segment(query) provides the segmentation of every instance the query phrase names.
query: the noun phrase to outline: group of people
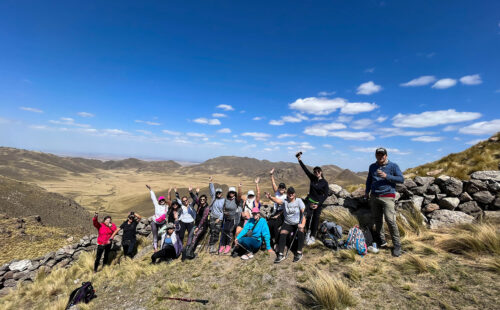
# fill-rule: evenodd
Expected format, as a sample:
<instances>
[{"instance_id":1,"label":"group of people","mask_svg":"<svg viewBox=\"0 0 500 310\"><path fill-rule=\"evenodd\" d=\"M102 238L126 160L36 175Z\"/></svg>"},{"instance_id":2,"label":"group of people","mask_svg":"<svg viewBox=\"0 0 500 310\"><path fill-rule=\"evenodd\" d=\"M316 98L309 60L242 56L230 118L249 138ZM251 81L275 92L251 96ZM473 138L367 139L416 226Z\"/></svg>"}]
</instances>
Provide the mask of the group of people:
<instances>
[{"instance_id":1,"label":"group of people","mask_svg":"<svg viewBox=\"0 0 500 310\"><path fill-rule=\"evenodd\" d=\"M147 185L154 207L154 216L151 225L154 253L151 258L152 262L173 260L182 255L193 259L196 248L205 235L209 234L208 246L211 254L239 256L244 260L252 259L255 253L261 249L276 253L275 263L279 263L285 259L290 249L294 254L293 262L301 261L303 246L314 244L317 232L323 205L329 193L328 183L325 179L321 167L314 167L312 172L303 164L300 151L295 156L310 182L309 191L305 199L298 198L294 188L281 182L277 187L273 168L270 172L273 194L265 192L265 197L273 202L271 213L267 220L261 214L259 178L255 178L255 191L251 190L243 195L241 182L237 189L230 186L225 196L221 188L215 188L212 177L209 178L210 203L206 195L199 195L199 188L189 187L189 198L185 196L181 197L174 187L175 197L171 197L171 188L166 196L157 197L152 188ZM401 256L401 247L394 209L395 184L404 182L403 176L397 164L388 161L386 148L378 148L375 153L377 161L370 166L366 184L366 197L369 198L376 232L374 239L381 248L387 245L383 228L383 216L388 224L394 247L392 252L394 256ZM99 233L97 253L94 269L96 272L103 252L105 265L107 263L112 240L120 230L123 230L122 244L125 256L132 257L136 239L136 227L141 218L139 214L131 212L125 222L118 228L111 221L111 217L106 216L102 223L98 222L98 213L94 217L93 222ZM187 241L184 246L184 240L187 233Z\"/></svg>"}]
</instances>

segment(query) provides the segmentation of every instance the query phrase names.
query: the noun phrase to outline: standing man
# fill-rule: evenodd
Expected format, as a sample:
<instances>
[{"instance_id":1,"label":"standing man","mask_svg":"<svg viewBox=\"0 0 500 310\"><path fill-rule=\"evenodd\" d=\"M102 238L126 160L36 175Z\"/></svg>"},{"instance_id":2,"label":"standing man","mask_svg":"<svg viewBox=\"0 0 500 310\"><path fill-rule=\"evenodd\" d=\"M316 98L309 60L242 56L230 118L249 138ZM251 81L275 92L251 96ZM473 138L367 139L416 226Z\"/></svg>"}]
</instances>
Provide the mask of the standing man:
<instances>
[{"instance_id":1,"label":"standing man","mask_svg":"<svg viewBox=\"0 0 500 310\"><path fill-rule=\"evenodd\" d=\"M371 213L376 227L376 236L380 242L379 246L384 248L387 244L385 237L383 227L383 219L384 215L389 228L394 247L392 253L393 256L399 257L402 253L399 232L396 221L395 206L395 189L396 183L404 183L404 178L400 169L396 163L390 162L387 158L387 150L382 147L376 149L375 155L376 157L376 162L370 165L366 183L366 187L365 198L370 198Z\"/></svg>"}]
</instances>

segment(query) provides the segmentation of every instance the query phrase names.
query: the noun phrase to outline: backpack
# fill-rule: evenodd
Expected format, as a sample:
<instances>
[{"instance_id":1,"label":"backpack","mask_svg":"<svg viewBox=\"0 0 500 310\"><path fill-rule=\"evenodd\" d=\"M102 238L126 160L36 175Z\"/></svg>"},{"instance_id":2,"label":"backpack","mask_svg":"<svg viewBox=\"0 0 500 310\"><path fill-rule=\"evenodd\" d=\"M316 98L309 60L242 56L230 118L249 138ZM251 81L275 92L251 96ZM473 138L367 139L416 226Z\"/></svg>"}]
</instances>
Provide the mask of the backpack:
<instances>
[{"instance_id":1,"label":"backpack","mask_svg":"<svg viewBox=\"0 0 500 310\"><path fill-rule=\"evenodd\" d=\"M367 254L367 246L366 244L364 235L362 231L357 224L354 227L350 229L348 235L346 243L346 248L349 249L354 249L357 251L359 255L363 256L363 255Z\"/></svg>"},{"instance_id":2,"label":"backpack","mask_svg":"<svg viewBox=\"0 0 500 310\"><path fill-rule=\"evenodd\" d=\"M342 226L338 225L333 222L324 221L319 228L319 233L320 239L326 247L334 250L338 250L341 246L343 242L341 239L342 237Z\"/></svg>"},{"instance_id":3,"label":"backpack","mask_svg":"<svg viewBox=\"0 0 500 310\"><path fill-rule=\"evenodd\" d=\"M70 294L68 303L66 307L66 309L68 309L73 306L81 302L88 303L93 299L97 297L95 294L95 290L94 290L92 285L91 282L83 282L81 287L77 288Z\"/></svg>"}]
</instances>

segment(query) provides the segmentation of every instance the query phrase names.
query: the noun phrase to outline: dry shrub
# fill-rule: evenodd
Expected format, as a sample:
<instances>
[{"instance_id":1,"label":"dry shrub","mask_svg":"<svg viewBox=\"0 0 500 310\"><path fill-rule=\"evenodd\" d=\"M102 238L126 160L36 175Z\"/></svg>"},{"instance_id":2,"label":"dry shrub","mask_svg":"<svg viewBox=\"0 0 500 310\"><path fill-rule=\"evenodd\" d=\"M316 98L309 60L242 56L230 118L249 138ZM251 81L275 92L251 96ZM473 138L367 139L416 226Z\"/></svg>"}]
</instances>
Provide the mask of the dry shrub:
<instances>
[{"instance_id":1,"label":"dry shrub","mask_svg":"<svg viewBox=\"0 0 500 310\"><path fill-rule=\"evenodd\" d=\"M415 255L409 254L404 258L403 262L399 266L402 271L408 273L414 273L418 274L435 271L439 268L436 262L425 260Z\"/></svg>"},{"instance_id":2,"label":"dry shrub","mask_svg":"<svg viewBox=\"0 0 500 310\"><path fill-rule=\"evenodd\" d=\"M442 249L449 252L459 254L469 254L467 255L481 254L500 255L500 234L494 226L490 224L470 224L466 225L462 225L452 231L453 233L448 236L438 244Z\"/></svg>"},{"instance_id":3,"label":"dry shrub","mask_svg":"<svg viewBox=\"0 0 500 310\"><path fill-rule=\"evenodd\" d=\"M351 292L351 288L341 280L326 273L316 270L310 274L310 282L307 289L305 290L308 298L302 302L308 308L337 309L344 309L348 307L354 306L358 303Z\"/></svg>"},{"instance_id":4,"label":"dry shrub","mask_svg":"<svg viewBox=\"0 0 500 310\"><path fill-rule=\"evenodd\" d=\"M328 208L323 210L321 216L321 221L325 220L329 221L334 222L342 227L343 231L347 232L352 227L359 224L358 219L347 210L342 208L336 208L332 210Z\"/></svg>"}]
</instances>

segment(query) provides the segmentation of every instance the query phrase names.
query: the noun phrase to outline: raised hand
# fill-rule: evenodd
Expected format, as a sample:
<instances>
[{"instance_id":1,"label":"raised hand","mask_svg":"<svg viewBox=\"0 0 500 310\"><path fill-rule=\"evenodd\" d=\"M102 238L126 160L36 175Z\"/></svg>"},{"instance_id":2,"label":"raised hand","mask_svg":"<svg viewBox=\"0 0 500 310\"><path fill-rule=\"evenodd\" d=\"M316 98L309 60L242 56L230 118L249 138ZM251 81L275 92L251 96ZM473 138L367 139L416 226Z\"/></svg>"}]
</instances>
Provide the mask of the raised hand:
<instances>
[{"instance_id":1,"label":"raised hand","mask_svg":"<svg viewBox=\"0 0 500 310\"><path fill-rule=\"evenodd\" d=\"M213 181L213 177L211 176L209 176L209 182L212 182Z\"/></svg>"},{"instance_id":2,"label":"raised hand","mask_svg":"<svg viewBox=\"0 0 500 310\"><path fill-rule=\"evenodd\" d=\"M258 184L260 180L260 177L258 177L255 179L255 183Z\"/></svg>"},{"instance_id":3,"label":"raised hand","mask_svg":"<svg viewBox=\"0 0 500 310\"><path fill-rule=\"evenodd\" d=\"M297 154L296 152L296 155L295 155L298 160L302 159L301 158L302 153L300 150Z\"/></svg>"},{"instance_id":4,"label":"raised hand","mask_svg":"<svg viewBox=\"0 0 500 310\"><path fill-rule=\"evenodd\" d=\"M193 188L191 184L188 189L189 191L190 192L191 192Z\"/></svg>"},{"instance_id":5,"label":"raised hand","mask_svg":"<svg viewBox=\"0 0 500 310\"><path fill-rule=\"evenodd\" d=\"M275 168L272 168L270 172L269 171L270 175L273 175L275 171Z\"/></svg>"},{"instance_id":6,"label":"raised hand","mask_svg":"<svg viewBox=\"0 0 500 310\"><path fill-rule=\"evenodd\" d=\"M145 186L146 186L148 190L151 190L151 187L150 186L146 184Z\"/></svg>"},{"instance_id":7,"label":"raised hand","mask_svg":"<svg viewBox=\"0 0 500 310\"><path fill-rule=\"evenodd\" d=\"M174 192L177 193L177 187L174 187Z\"/></svg>"},{"instance_id":8,"label":"raised hand","mask_svg":"<svg viewBox=\"0 0 500 310\"><path fill-rule=\"evenodd\" d=\"M168 190L168 193L170 193L172 189L171 186Z\"/></svg>"},{"instance_id":9,"label":"raised hand","mask_svg":"<svg viewBox=\"0 0 500 310\"><path fill-rule=\"evenodd\" d=\"M196 193L199 193L200 192L200 188L198 186L196 189Z\"/></svg>"},{"instance_id":10,"label":"raised hand","mask_svg":"<svg viewBox=\"0 0 500 310\"><path fill-rule=\"evenodd\" d=\"M240 182L239 185L239 187L242 187L242 182Z\"/></svg>"},{"instance_id":11,"label":"raised hand","mask_svg":"<svg viewBox=\"0 0 500 310\"><path fill-rule=\"evenodd\" d=\"M268 199L272 198L271 197L270 193L266 192L265 193L265 197Z\"/></svg>"}]
</instances>

